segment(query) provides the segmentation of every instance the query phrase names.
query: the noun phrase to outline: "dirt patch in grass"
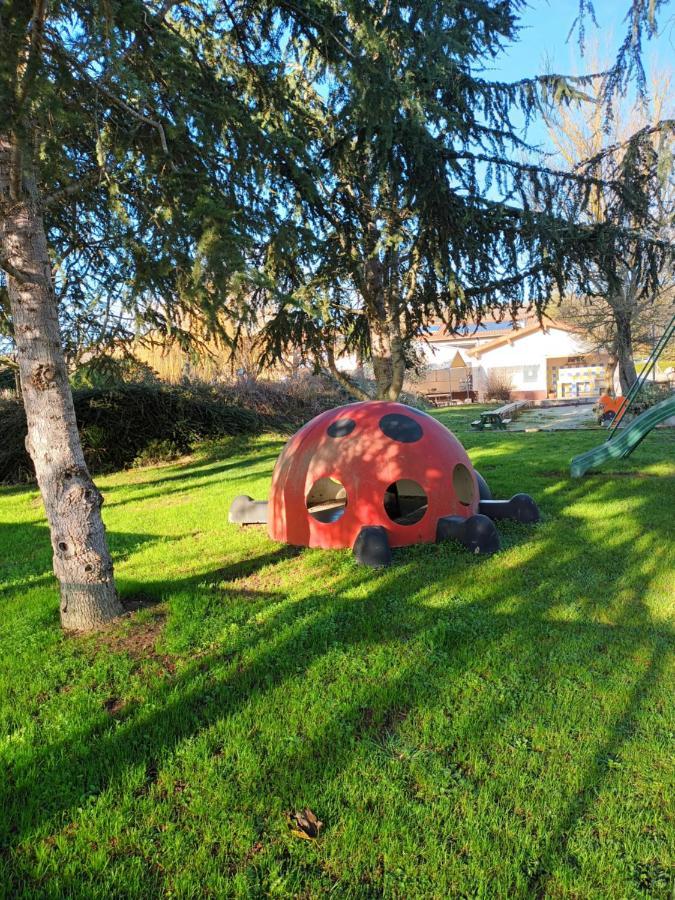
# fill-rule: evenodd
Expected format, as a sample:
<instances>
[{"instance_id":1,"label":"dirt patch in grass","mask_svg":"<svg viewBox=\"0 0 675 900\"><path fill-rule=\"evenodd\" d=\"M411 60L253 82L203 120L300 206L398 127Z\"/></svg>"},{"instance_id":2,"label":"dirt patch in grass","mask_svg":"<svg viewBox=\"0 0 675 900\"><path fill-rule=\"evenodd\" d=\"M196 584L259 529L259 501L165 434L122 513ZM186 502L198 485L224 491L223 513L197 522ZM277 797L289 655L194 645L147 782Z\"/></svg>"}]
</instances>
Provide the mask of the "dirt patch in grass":
<instances>
[{"instance_id":1,"label":"dirt patch in grass","mask_svg":"<svg viewBox=\"0 0 675 900\"><path fill-rule=\"evenodd\" d=\"M109 651L116 653L125 653L136 660L151 660L161 663L168 674L174 674L176 666L173 658L169 655L158 653L156 649L157 642L164 628L166 620L166 609L153 598L140 594L123 598L122 602L127 614L95 635L92 647L94 652ZM135 614L142 610L150 610L146 616L136 618Z\"/></svg>"},{"instance_id":2,"label":"dirt patch in grass","mask_svg":"<svg viewBox=\"0 0 675 900\"><path fill-rule=\"evenodd\" d=\"M359 720L357 724L356 732L359 737L367 735L376 740L384 739L394 733L406 719L409 713L409 708L395 705L384 711L377 711L369 707L362 707L360 711Z\"/></svg>"},{"instance_id":3,"label":"dirt patch in grass","mask_svg":"<svg viewBox=\"0 0 675 900\"><path fill-rule=\"evenodd\" d=\"M251 574L250 576L232 582L227 585L228 590L243 597L248 597L252 599L258 599L264 593L270 593L284 586L287 581L287 573L281 573L273 567L263 572Z\"/></svg>"},{"instance_id":4,"label":"dirt patch in grass","mask_svg":"<svg viewBox=\"0 0 675 900\"><path fill-rule=\"evenodd\" d=\"M125 701L118 697L111 697L106 700L103 705L105 710L111 717L115 717L121 712L125 705Z\"/></svg>"},{"instance_id":5,"label":"dirt patch in grass","mask_svg":"<svg viewBox=\"0 0 675 900\"><path fill-rule=\"evenodd\" d=\"M151 595L142 593L132 594L121 598L121 601L126 613L133 613L143 609L152 609L158 606L159 601Z\"/></svg>"}]
</instances>

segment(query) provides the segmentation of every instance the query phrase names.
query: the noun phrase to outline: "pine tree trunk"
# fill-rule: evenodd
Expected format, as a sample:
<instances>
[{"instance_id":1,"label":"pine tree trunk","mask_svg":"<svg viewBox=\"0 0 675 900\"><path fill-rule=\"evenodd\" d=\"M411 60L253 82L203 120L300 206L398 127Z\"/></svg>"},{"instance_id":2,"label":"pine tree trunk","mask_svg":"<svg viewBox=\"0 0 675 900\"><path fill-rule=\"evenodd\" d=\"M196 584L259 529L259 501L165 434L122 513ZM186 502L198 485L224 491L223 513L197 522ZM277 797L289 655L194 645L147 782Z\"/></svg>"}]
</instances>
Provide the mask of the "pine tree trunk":
<instances>
[{"instance_id":1,"label":"pine tree trunk","mask_svg":"<svg viewBox=\"0 0 675 900\"><path fill-rule=\"evenodd\" d=\"M626 395L637 378L637 374L633 358L631 317L622 310L615 308L615 318L617 333L617 353L619 369L619 376L622 394Z\"/></svg>"},{"instance_id":2,"label":"pine tree trunk","mask_svg":"<svg viewBox=\"0 0 675 900\"><path fill-rule=\"evenodd\" d=\"M376 386L376 398L395 401L399 399L403 386L406 367L405 356L401 339L396 333L390 333L395 329L390 329L389 324L376 321L371 324L371 348L373 369Z\"/></svg>"},{"instance_id":3,"label":"pine tree trunk","mask_svg":"<svg viewBox=\"0 0 675 900\"><path fill-rule=\"evenodd\" d=\"M366 259L361 286L369 323L371 357L376 388L376 399L397 401L403 388L406 365L398 313L390 290L387 290L386 268L377 249L380 233L376 222L370 222L367 231Z\"/></svg>"},{"instance_id":4,"label":"pine tree trunk","mask_svg":"<svg viewBox=\"0 0 675 900\"><path fill-rule=\"evenodd\" d=\"M390 399L389 394L393 373L393 369L390 340L384 325L379 322L373 322L371 326L371 348L373 371L376 387L376 399Z\"/></svg>"},{"instance_id":5,"label":"pine tree trunk","mask_svg":"<svg viewBox=\"0 0 675 900\"><path fill-rule=\"evenodd\" d=\"M391 342L392 364L392 378L389 390L389 400L398 400L403 389L406 366L405 355L403 349L403 343L399 334L395 333L392 338Z\"/></svg>"},{"instance_id":6,"label":"pine tree trunk","mask_svg":"<svg viewBox=\"0 0 675 900\"><path fill-rule=\"evenodd\" d=\"M12 148L9 141L0 136L0 246L8 280L8 290L22 394L28 425L27 448L33 461L51 534L54 572L59 583L61 623L68 630L92 630L124 612L114 586L112 562L101 516L102 497L93 483L86 466L77 429L73 403L61 341L45 231L34 177L28 164L24 165L18 194L12 187L17 181L12 170Z\"/></svg>"}]
</instances>

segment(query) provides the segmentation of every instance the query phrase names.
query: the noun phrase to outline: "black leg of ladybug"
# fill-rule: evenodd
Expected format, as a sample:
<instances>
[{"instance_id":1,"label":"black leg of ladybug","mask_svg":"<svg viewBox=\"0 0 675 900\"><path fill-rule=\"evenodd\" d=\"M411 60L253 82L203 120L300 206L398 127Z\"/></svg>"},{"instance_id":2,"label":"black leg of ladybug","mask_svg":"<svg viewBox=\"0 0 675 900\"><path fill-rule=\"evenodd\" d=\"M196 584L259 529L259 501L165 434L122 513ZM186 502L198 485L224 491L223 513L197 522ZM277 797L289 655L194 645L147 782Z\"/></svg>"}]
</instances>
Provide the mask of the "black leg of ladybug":
<instances>
[{"instance_id":1,"label":"black leg of ladybug","mask_svg":"<svg viewBox=\"0 0 675 900\"><path fill-rule=\"evenodd\" d=\"M459 516L446 516L439 518L437 526L436 541L453 539L461 543L472 552L478 554L490 554L496 552L500 547L499 535L494 524L486 515L477 514L467 518Z\"/></svg>"},{"instance_id":2,"label":"black leg of ladybug","mask_svg":"<svg viewBox=\"0 0 675 900\"><path fill-rule=\"evenodd\" d=\"M228 517L228 522L242 525L261 524L266 524L268 520L268 501L256 501L246 495L240 495L235 498L230 507Z\"/></svg>"},{"instance_id":3,"label":"black leg of ladybug","mask_svg":"<svg viewBox=\"0 0 675 900\"><path fill-rule=\"evenodd\" d=\"M536 502L527 494L521 493L515 495L509 500L481 500L479 504L479 512L494 520L511 519L524 524L532 524L539 521L540 515Z\"/></svg>"},{"instance_id":4,"label":"black leg of ladybug","mask_svg":"<svg viewBox=\"0 0 675 900\"><path fill-rule=\"evenodd\" d=\"M353 546L354 557L359 564L377 568L389 566L393 560L386 530L381 526L363 526L359 532Z\"/></svg>"}]
</instances>

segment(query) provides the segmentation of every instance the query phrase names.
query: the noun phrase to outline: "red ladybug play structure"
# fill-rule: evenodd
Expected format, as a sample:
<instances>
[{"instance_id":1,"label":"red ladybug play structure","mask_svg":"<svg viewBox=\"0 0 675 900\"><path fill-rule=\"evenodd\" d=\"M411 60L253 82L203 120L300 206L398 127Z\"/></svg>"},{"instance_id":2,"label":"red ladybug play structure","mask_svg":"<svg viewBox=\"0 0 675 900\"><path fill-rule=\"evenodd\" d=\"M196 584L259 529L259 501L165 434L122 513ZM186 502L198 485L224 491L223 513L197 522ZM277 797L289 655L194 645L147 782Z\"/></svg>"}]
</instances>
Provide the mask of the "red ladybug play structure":
<instances>
[{"instance_id":1,"label":"red ladybug play structure","mask_svg":"<svg viewBox=\"0 0 675 900\"><path fill-rule=\"evenodd\" d=\"M460 541L476 553L490 553L499 548L499 538L492 519L512 518L522 522L538 521L538 508L530 496L521 493L506 501L494 501L485 482L474 469L462 445L449 430L428 414L396 402L373 401L355 403L324 412L307 423L290 439L277 460L268 503L241 496L234 500L228 517L232 523L247 524L267 522L271 539L299 546L330 548L353 548L357 561L377 567L391 563L391 548L451 538Z\"/></svg>"}]
</instances>

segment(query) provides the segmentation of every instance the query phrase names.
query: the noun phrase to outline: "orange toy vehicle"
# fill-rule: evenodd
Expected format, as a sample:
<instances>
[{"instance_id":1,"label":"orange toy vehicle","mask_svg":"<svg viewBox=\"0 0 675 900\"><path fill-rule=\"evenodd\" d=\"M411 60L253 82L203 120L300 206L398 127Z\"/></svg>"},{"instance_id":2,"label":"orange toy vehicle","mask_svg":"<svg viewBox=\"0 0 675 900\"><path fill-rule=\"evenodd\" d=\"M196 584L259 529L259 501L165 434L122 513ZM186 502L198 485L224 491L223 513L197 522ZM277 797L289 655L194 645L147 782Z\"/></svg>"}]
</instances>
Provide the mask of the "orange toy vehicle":
<instances>
[{"instance_id":1,"label":"orange toy vehicle","mask_svg":"<svg viewBox=\"0 0 675 900\"><path fill-rule=\"evenodd\" d=\"M602 394L599 399L597 404L598 414L598 423L604 425L608 425L614 421L618 417L617 421L620 421L626 409L620 409L624 403L625 397L619 396L613 398L607 394Z\"/></svg>"}]
</instances>

